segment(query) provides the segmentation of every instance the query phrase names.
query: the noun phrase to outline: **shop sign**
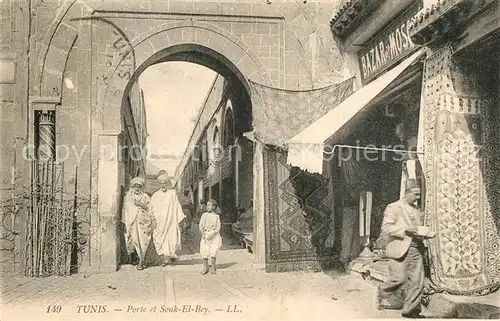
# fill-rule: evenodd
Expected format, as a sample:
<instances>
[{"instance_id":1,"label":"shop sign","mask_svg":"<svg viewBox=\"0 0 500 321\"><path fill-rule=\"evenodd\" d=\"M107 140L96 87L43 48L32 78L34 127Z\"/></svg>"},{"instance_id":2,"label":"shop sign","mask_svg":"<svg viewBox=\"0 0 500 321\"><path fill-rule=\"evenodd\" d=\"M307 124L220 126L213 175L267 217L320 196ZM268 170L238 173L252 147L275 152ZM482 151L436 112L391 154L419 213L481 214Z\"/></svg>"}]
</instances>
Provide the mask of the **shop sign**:
<instances>
[{"instance_id":1,"label":"shop sign","mask_svg":"<svg viewBox=\"0 0 500 321\"><path fill-rule=\"evenodd\" d=\"M397 18L379 33L369 41L359 53L359 63L361 71L361 75L362 83L365 84L372 80L377 76L394 65L414 51L418 47L410 40L409 29L411 20L415 14L422 9L422 1L418 1Z\"/></svg>"}]
</instances>

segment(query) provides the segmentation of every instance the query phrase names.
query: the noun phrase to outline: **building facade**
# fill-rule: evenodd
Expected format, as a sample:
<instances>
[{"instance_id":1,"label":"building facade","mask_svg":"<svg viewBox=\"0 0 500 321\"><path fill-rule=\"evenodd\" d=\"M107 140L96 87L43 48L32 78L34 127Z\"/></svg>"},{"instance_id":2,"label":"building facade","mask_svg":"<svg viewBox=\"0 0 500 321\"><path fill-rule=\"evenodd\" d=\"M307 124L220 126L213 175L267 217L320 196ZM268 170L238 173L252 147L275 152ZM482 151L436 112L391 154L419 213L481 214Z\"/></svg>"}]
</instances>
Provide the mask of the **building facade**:
<instances>
[{"instance_id":1,"label":"building facade","mask_svg":"<svg viewBox=\"0 0 500 321\"><path fill-rule=\"evenodd\" d=\"M240 209L247 209L253 198L253 143L246 138L244 134L251 131L251 105L250 100L243 86L235 82L229 82L221 76L217 76L203 104L185 154L176 174L178 188L182 191L189 191L196 206L203 200L215 199L219 204L221 211L221 220L223 224L223 235L228 236L230 232L229 225L237 221Z\"/></svg>"},{"instance_id":2,"label":"building facade","mask_svg":"<svg viewBox=\"0 0 500 321\"><path fill-rule=\"evenodd\" d=\"M331 175L331 167L338 168L337 175L343 187L336 197L342 200L335 205L343 230L342 240L344 253L340 256L346 261L354 260L364 267L374 257L369 248L383 249L384 240L375 241L379 235L383 210L387 204L399 199L408 178L418 178L424 191L421 207L426 225L436 231L437 237L429 242L429 283L431 290L463 295L489 294L500 287L499 263L496 254L500 238L499 227L498 174L498 125L499 83L498 78L499 12L498 1L398 1L396 8L389 2L358 1L348 3L337 12L331 24L335 38L341 43L352 74L356 76L356 91L333 110L291 139L288 152L288 162L310 171ZM360 156L352 150L366 152ZM303 154L311 156L304 160ZM346 172L357 173L349 176Z\"/></svg>"},{"instance_id":3,"label":"building facade","mask_svg":"<svg viewBox=\"0 0 500 321\"><path fill-rule=\"evenodd\" d=\"M1 2L2 36L0 40L2 148L1 162L2 198L6 202L2 214L2 247L5 270L26 273L24 266L31 255L24 250L34 234L30 219L45 219L45 214L36 215L31 202L34 196L20 197L27 189L33 195L32 159L34 146L39 143L36 128L41 124L43 135L54 135L58 152L68 146L68 157L58 170L65 175L55 175L59 190L64 191L65 202L77 204L78 232L73 237L79 244L78 272L91 273L115 271L118 263L118 241L116 237L122 190L126 188L128 177L143 172L141 162L132 160L126 164L115 155L135 155L139 152L126 152L123 146L140 142L144 133L133 125L141 115L127 110L133 85L141 72L152 64L171 60L195 62L213 69L227 78L236 78L248 89L248 79L271 86L291 89L312 88L343 78L340 55L334 44L329 41L330 34L328 22L332 8L331 1L320 1L309 4L292 2L275 3L258 0L249 0L244 3L203 1L148 1L35 1L29 2L10 0ZM65 224L72 225L72 213L64 216Z\"/></svg>"},{"instance_id":4,"label":"building facade","mask_svg":"<svg viewBox=\"0 0 500 321\"><path fill-rule=\"evenodd\" d=\"M257 0L244 2L180 1L7 1L0 2L5 29L0 44L1 133L2 222L1 233L2 269L31 274L43 260L32 258L40 241L32 225L47 216L36 197L38 186L46 186L48 169L35 163L39 151L54 164L51 184L64 195L61 202L76 204L73 212L62 216L66 227L77 216L78 228L68 227L78 250L77 272L95 273L116 271L118 260L117 226L121 197L131 176L145 174L143 161L138 160L145 137L143 101L135 80L151 64L173 60L199 63L221 73L206 101L177 176L178 189L190 188L199 198L219 198L229 216L253 198L255 255L268 271L323 268L338 258L354 259L362 249L352 235L376 234L376 209L397 198L407 177L420 177L426 194L422 205L428 225L438 230L438 237L431 245L431 279L437 287L453 293L487 293L498 285L498 190L498 107L498 65L492 49L498 38L498 1L345 1L269 2ZM324 143L335 146L402 145L407 162L362 164L343 161L340 167L324 161ZM224 156L230 146L245 146L241 162L229 162ZM368 182L359 183L360 167L371 173ZM62 165L56 160L65 147L69 153ZM384 172L391 182L384 183L374 172ZM195 156L195 145L207 146L197 152L208 157ZM20 251L28 244L31 252ZM338 117L339 110L350 116ZM49 209L60 205L53 200ZM344 237L343 230L355 231ZM387 127L387 136L379 130Z\"/></svg>"}]
</instances>

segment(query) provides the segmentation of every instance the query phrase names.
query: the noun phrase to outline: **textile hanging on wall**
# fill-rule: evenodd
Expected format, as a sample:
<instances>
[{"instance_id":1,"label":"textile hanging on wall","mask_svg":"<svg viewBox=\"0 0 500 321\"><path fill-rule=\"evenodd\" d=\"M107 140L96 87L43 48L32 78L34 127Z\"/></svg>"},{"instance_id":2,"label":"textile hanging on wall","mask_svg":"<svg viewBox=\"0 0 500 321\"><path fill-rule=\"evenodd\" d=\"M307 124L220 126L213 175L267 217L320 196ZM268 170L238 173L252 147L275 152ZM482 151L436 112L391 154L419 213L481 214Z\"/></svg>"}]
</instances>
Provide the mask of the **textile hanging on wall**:
<instances>
[{"instance_id":1,"label":"textile hanging on wall","mask_svg":"<svg viewBox=\"0 0 500 321\"><path fill-rule=\"evenodd\" d=\"M476 65L469 62L452 59L452 46L447 46L426 59L424 71L423 93L424 125L424 168L426 180L426 203L425 224L436 231L436 238L429 241L430 277L434 289L458 295L483 295L496 291L500 288L500 259L499 254L500 234L500 199L498 191L500 186L498 162L500 153L499 134L497 124L500 116L488 89L491 85L490 76L495 71L489 71L486 64Z\"/></svg>"},{"instance_id":2,"label":"textile hanging on wall","mask_svg":"<svg viewBox=\"0 0 500 321\"><path fill-rule=\"evenodd\" d=\"M286 154L277 148L267 148L263 150L264 196L260 201L264 203L266 258L266 271L283 271L307 268L322 268L332 264L333 243L331 239L334 232L334 214L331 205L331 199L330 180L318 174L311 174L290 166L286 162Z\"/></svg>"},{"instance_id":3,"label":"textile hanging on wall","mask_svg":"<svg viewBox=\"0 0 500 321\"><path fill-rule=\"evenodd\" d=\"M352 94L353 90L353 77L340 83L323 88L304 91L292 91L269 87L249 81L251 91L253 115L253 126L256 138L263 143L276 146L283 146L292 137L334 108L346 98Z\"/></svg>"}]
</instances>

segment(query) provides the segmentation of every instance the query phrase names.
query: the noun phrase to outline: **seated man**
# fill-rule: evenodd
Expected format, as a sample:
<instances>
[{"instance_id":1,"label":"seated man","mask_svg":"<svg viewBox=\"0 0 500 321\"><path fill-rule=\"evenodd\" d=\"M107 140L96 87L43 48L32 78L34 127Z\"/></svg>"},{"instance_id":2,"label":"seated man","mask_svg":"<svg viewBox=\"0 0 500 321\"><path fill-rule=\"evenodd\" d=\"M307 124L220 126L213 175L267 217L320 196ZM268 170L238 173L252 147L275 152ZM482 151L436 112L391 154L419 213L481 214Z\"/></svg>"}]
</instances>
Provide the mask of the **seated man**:
<instances>
[{"instance_id":1,"label":"seated man","mask_svg":"<svg viewBox=\"0 0 500 321\"><path fill-rule=\"evenodd\" d=\"M238 239L241 243L245 243L245 236L253 236L253 201L251 201L248 208L242 213L237 221L233 223L231 227L234 234Z\"/></svg>"}]
</instances>

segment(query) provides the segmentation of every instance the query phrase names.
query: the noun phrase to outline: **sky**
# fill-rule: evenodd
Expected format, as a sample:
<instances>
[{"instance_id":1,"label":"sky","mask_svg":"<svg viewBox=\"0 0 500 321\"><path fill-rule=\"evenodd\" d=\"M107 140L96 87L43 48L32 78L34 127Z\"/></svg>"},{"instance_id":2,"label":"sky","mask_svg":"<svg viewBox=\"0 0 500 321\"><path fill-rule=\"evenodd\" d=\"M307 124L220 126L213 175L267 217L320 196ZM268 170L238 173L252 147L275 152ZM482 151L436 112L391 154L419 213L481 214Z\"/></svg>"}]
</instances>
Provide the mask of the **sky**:
<instances>
[{"instance_id":1,"label":"sky","mask_svg":"<svg viewBox=\"0 0 500 321\"><path fill-rule=\"evenodd\" d=\"M214 80L217 73L200 65L184 62L167 62L148 67L141 75L139 79L139 86L143 90L146 108L148 133L148 146L149 154L159 154L177 156L162 160L154 159L149 159L154 166L161 169L165 169L172 176L184 152L195 124L198 113Z\"/></svg>"}]
</instances>

